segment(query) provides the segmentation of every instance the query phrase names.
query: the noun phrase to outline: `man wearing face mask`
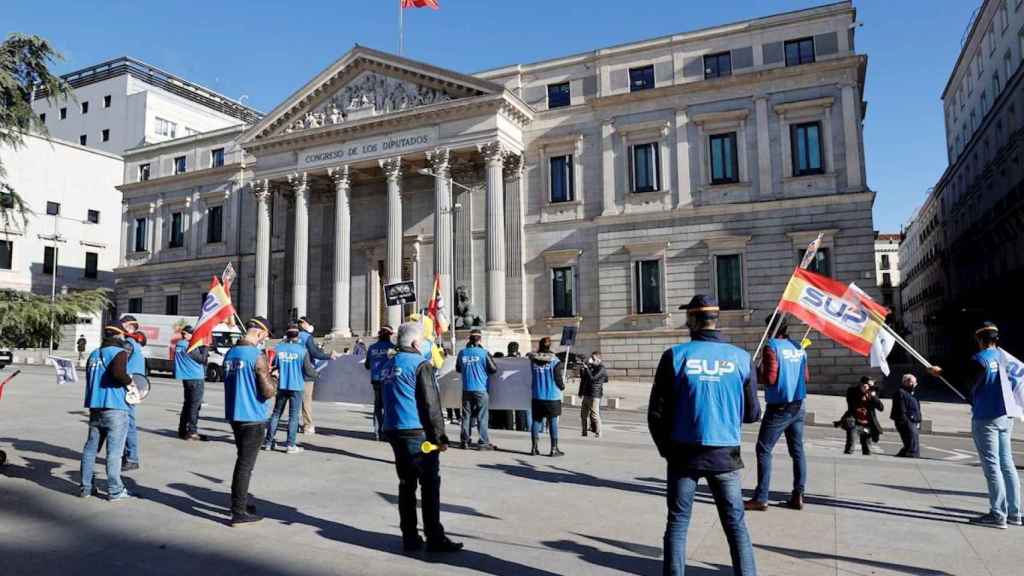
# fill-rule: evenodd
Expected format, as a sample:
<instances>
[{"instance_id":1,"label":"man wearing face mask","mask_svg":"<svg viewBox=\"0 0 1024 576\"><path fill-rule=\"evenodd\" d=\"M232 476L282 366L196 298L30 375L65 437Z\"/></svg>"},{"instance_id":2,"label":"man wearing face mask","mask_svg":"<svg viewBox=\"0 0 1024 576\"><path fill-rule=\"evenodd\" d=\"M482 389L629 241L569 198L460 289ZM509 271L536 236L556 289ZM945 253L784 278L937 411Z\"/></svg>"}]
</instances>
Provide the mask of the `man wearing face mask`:
<instances>
[{"instance_id":1,"label":"man wearing face mask","mask_svg":"<svg viewBox=\"0 0 1024 576\"><path fill-rule=\"evenodd\" d=\"M599 351L593 351L581 370L581 381L579 391L581 402L582 436L586 437L589 431L593 431L596 437L601 438L600 402L603 396L603 387L608 381L607 371L602 362Z\"/></svg>"},{"instance_id":2,"label":"man wearing face mask","mask_svg":"<svg viewBox=\"0 0 1024 576\"><path fill-rule=\"evenodd\" d=\"M125 342L131 349L127 362L127 370L130 375L135 374L146 375L146 361L143 352L143 348L146 344L146 336L139 331L140 324L135 317L130 315L124 315L120 321L125 333ZM129 405L128 418L128 427L122 467L123 472L139 470L140 466L140 450L136 420L136 405Z\"/></svg>"},{"instance_id":3,"label":"man wearing face mask","mask_svg":"<svg viewBox=\"0 0 1024 576\"><path fill-rule=\"evenodd\" d=\"M912 374L905 374L902 378L900 389L894 394L891 412L891 417L904 445L896 456L900 457L919 458L919 429L921 418L920 403L914 395L918 382L916 377Z\"/></svg>"},{"instance_id":4,"label":"man wearing face mask","mask_svg":"<svg viewBox=\"0 0 1024 576\"><path fill-rule=\"evenodd\" d=\"M311 361L316 366L319 361L328 361L336 358L337 354L333 352L328 354L317 345L313 336L315 328L305 316L298 319L299 333L299 342L307 349L307 354ZM302 413L302 426L301 433L313 435L315 431L312 412L313 408L313 398L316 376L307 376L303 392Z\"/></svg>"}]
</instances>

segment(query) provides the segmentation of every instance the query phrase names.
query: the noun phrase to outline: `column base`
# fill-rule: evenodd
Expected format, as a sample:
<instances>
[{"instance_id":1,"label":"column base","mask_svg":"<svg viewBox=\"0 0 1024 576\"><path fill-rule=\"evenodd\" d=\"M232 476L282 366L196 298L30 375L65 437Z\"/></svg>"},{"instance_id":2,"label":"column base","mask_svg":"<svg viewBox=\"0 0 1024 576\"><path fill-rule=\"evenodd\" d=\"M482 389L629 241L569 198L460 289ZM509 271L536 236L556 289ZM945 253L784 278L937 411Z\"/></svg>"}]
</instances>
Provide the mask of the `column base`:
<instances>
[{"instance_id":1,"label":"column base","mask_svg":"<svg viewBox=\"0 0 1024 576\"><path fill-rule=\"evenodd\" d=\"M336 328L332 330L331 335L335 338L351 338L352 334L351 330L347 328Z\"/></svg>"},{"instance_id":2,"label":"column base","mask_svg":"<svg viewBox=\"0 0 1024 576\"><path fill-rule=\"evenodd\" d=\"M519 354L524 355L531 350L531 338L527 328L512 328L504 324L504 326L487 326L482 329L482 345L493 354L500 352L505 357L508 352L508 344L512 342L519 342ZM459 329L456 334L457 344L457 351L463 349L471 331Z\"/></svg>"}]
</instances>

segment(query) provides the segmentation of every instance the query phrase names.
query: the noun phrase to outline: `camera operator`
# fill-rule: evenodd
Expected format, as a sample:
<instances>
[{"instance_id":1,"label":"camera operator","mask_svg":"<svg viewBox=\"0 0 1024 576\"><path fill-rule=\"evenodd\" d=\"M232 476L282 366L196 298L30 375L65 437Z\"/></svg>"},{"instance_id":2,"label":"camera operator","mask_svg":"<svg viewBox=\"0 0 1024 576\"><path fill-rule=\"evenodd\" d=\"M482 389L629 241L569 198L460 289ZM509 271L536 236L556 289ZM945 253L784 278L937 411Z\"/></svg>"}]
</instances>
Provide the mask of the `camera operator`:
<instances>
[{"instance_id":1,"label":"camera operator","mask_svg":"<svg viewBox=\"0 0 1024 576\"><path fill-rule=\"evenodd\" d=\"M863 376L858 385L849 388L846 393L847 410L839 421L833 423L837 427L842 427L846 432L845 454L853 454L855 438L859 435L863 455L871 455L870 442L877 443L882 432L876 413L885 409L879 397L877 388L871 377Z\"/></svg>"}]
</instances>

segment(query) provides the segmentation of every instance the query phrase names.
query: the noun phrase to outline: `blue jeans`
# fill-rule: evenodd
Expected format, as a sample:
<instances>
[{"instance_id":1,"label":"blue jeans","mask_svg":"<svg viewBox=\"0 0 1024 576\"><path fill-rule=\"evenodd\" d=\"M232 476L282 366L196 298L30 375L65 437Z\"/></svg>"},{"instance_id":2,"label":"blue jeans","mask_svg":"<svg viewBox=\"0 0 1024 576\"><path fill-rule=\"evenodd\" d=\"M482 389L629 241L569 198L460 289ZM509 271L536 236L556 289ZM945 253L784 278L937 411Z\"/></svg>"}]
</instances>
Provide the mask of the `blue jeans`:
<instances>
[{"instance_id":1,"label":"blue jeans","mask_svg":"<svg viewBox=\"0 0 1024 576\"><path fill-rule=\"evenodd\" d=\"M440 522L440 493L439 452L423 453L421 447L426 438L423 432L415 433L391 431L386 433L394 453L396 470L399 480L399 503L400 525L404 541L409 541L418 539L416 493L418 483L422 490L421 493L424 533L428 542L438 542L445 539L444 529Z\"/></svg>"},{"instance_id":2,"label":"blue jeans","mask_svg":"<svg viewBox=\"0 0 1024 576\"><path fill-rule=\"evenodd\" d=\"M129 419L129 411L109 409L89 409L89 429L86 443L83 448L81 460L81 488L84 493L92 493L94 470L97 453L102 443L106 442L106 467L108 494L114 496L125 490L121 478L122 456L124 451Z\"/></svg>"},{"instance_id":3,"label":"blue jeans","mask_svg":"<svg viewBox=\"0 0 1024 576\"><path fill-rule=\"evenodd\" d=\"M988 488L991 515L1004 520L1008 518L1017 519L1021 514L1021 488L1011 449L1011 435L1013 427L1013 420L1005 415L994 419L972 420L972 433Z\"/></svg>"},{"instance_id":4,"label":"blue jeans","mask_svg":"<svg viewBox=\"0 0 1024 576\"><path fill-rule=\"evenodd\" d=\"M806 462L803 446L805 410L802 400L794 403L767 406L761 424L756 446L758 480L753 499L762 503L768 502L772 469L772 452L781 435L785 434L787 446L793 465L793 492L803 494L806 480Z\"/></svg>"},{"instance_id":5,"label":"blue jeans","mask_svg":"<svg viewBox=\"0 0 1024 576\"><path fill-rule=\"evenodd\" d=\"M700 478L707 478L730 549L734 574L738 576L756 576L756 570L752 545L745 521L740 472L736 471L717 474L687 470L670 462L668 468L667 495L668 517L664 540L664 553L663 576L685 576L687 532L692 513L694 496Z\"/></svg>"},{"instance_id":6,"label":"blue jeans","mask_svg":"<svg viewBox=\"0 0 1024 576\"><path fill-rule=\"evenodd\" d=\"M289 404L288 428L287 433L287 446L295 446L297 432L299 423L300 413L303 402L303 390L278 390L276 397L274 410L270 419L263 445L272 444L277 431L280 418L284 410L285 404Z\"/></svg>"},{"instance_id":7,"label":"blue jeans","mask_svg":"<svg viewBox=\"0 0 1024 576\"><path fill-rule=\"evenodd\" d=\"M488 432L489 416L489 394L485 391L474 392L464 390L462 398L463 402L461 428L461 442L467 445L471 442L472 430L472 423L475 417L478 423L480 445L490 445Z\"/></svg>"},{"instance_id":8,"label":"blue jeans","mask_svg":"<svg viewBox=\"0 0 1024 576\"><path fill-rule=\"evenodd\" d=\"M531 434L533 438L537 438L542 434L544 426L545 417L541 417L532 421ZM548 417L550 436L552 441L558 441L558 424L559 416L554 416L552 417Z\"/></svg>"},{"instance_id":9,"label":"blue jeans","mask_svg":"<svg viewBox=\"0 0 1024 576\"><path fill-rule=\"evenodd\" d=\"M136 423L136 405L129 405L128 416L128 423L126 440L124 454L124 459L128 462L138 464L140 460L138 434Z\"/></svg>"}]
</instances>

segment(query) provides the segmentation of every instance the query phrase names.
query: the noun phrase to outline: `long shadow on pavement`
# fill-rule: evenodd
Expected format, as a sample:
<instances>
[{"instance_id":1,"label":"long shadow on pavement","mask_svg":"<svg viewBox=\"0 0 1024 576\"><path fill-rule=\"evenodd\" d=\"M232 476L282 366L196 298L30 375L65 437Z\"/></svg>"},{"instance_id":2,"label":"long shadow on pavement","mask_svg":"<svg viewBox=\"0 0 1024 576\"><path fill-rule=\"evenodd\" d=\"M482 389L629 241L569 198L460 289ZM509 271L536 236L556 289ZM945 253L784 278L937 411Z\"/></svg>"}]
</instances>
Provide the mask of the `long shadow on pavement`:
<instances>
[{"instance_id":1,"label":"long shadow on pavement","mask_svg":"<svg viewBox=\"0 0 1024 576\"><path fill-rule=\"evenodd\" d=\"M337 455L374 462L392 465L394 464L393 460L389 460L375 457L340 449L314 445L304 441L301 445L306 451Z\"/></svg>"},{"instance_id":2,"label":"long shadow on pavement","mask_svg":"<svg viewBox=\"0 0 1024 576\"><path fill-rule=\"evenodd\" d=\"M987 498L987 493L982 492L959 490L953 490L937 488L927 488L923 487L875 483L865 483L868 485L882 488L905 491L916 494L927 495L936 495L966 497L970 497Z\"/></svg>"},{"instance_id":3,"label":"long shadow on pavement","mask_svg":"<svg viewBox=\"0 0 1024 576\"><path fill-rule=\"evenodd\" d=\"M819 560L840 561L853 563L890 572L900 573L915 576L955 576L949 572L928 569L900 564L850 556L842 556L834 554L828 554L768 545L755 544L753 547L803 560Z\"/></svg>"},{"instance_id":4,"label":"long shadow on pavement","mask_svg":"<svg viewBox=\"0 0 1024 576\"><path fill-rule=\"evenodd\" d=\"M479 464L479 468L504 472L510 475L522 478L544 482L574 484L582 486L602 488L632 492L645 495L664 496L665 492L664 488L608 479L555 466L546 466L550 469L542 469L521 459L515 464Z\"/></svg>"},{"instance_id":5,"label":"long shadow on pavement","mask_svg":"<svg viewBox=\"0 0 1024 576\"><path fill-rule=\"evenodd\" d=\"M644 557L602 550L596 547L569 540L543 541L544 545L556 550L575 554L582 560L590 564L639 576L644 576L661 573L663 561L659 558ZM714 569L706 569L687 566L687 574L705 576L733 574L732 567L716 565ZM618 542L614 545L624 549L629 549L633 544L625 542Z\"/></svg>"},{"instance_id":6,"label":"long shadow on pavement","mask_svg":"<svg viewBox=\"0 0 1024 576\"><path fill-rule=\"evenodd\" d=\"M472 507L452 504L441 503L440 508L441 512L495 520L500 520L500 518L481 512ZM378 491L377 495L387 502L392 505L397 506L399 501L398 496Z\"/></svg>"}]
</instances>

